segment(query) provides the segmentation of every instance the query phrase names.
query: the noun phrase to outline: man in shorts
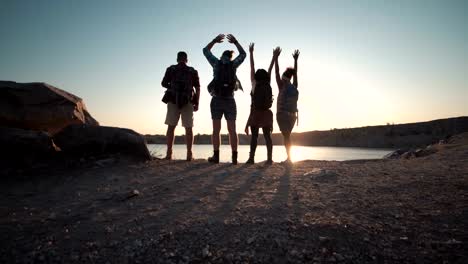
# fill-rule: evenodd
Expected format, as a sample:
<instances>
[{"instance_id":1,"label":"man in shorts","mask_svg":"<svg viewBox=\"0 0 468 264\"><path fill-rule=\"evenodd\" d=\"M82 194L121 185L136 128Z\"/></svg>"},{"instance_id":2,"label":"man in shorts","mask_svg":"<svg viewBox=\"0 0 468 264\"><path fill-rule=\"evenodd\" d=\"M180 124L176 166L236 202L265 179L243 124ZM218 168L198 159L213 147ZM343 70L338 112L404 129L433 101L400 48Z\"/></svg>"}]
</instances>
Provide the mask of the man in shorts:
<instances>
[{"instance_id":1,"label":"man in shorts","mask_svg":"<svg viewBox=\"0 0 468 264\"><path fill-rule=\"evenodd\" d=\"M167 153L165 159L172 160L172 150L174 142L174 132L181 116L182 119L182 125L185 129L187 152L186 160L189 161L193 160L192 148L193 142L193 133L192 129L193 125L193 112L198 110L200 91L200 86L198 72L193 68L187 65L188 60L187 53L182 51L177 54L177 64L167 68L166 72L161 84L164 87L168 89L162 101L167 102L167 113L165 123L168 126L166 135L167 139Z\"/></svg>"}]
</instances>

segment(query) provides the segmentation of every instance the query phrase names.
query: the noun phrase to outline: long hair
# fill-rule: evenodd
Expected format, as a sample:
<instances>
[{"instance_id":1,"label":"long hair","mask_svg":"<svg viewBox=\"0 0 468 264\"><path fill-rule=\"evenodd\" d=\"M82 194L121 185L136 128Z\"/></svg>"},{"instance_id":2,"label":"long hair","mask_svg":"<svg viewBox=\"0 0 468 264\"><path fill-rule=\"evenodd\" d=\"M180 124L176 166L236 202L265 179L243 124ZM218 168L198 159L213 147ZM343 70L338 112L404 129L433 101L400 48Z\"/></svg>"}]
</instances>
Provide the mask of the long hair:
<instances>
[{"instance_id":1,"label":"long hair","mask_svg":"<svg viewBox=\"0 0 468 264\"><path fill-rule=\"evenodd\" d=\"M263 69L258 69L255 73L254 77L256 82L258 83L263 82L269 82L270 80L270 78L267 71Z\"/></svg>"},{"instance_id":2,"label":"long hair","mask_svg":"<svg viewBox=\"0 0 468 264\"><path fill-rule=\"evenodd\" d=\"M287 77L288 78L290 78L294 75L295 71L293 68L288 67L284 72L283 75Z\"/></svg>"}]
</instances>

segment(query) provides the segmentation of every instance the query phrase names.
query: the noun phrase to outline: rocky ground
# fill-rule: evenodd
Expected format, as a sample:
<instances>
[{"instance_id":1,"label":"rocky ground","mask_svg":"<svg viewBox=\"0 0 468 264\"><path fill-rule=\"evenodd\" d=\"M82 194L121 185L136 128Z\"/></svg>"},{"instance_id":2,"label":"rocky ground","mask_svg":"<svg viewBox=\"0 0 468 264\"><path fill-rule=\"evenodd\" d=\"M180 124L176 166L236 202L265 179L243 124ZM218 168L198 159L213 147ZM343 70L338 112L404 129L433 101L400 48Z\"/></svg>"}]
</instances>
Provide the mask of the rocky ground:
<instances>
[{"instance_id":1,"label":"rocky ground","mask_svg":"<svg viewBox=\"0 0 468 264\"><path fill-rule=\"evenodd\" d=\"M425 157L405 159L339 162L325 161L303 161L290 166L278 163L267 167L261 163L253 165L210 164L202 159L193 162L156 160L145 163L110 163L86 168L61 170L35 175L32 179L4 180L0 188L0 263L147 263L325 263L465 263L468 255L468 135L454 138L449 144L437 147L437 152Z\"/></svg>"}]
</instances>

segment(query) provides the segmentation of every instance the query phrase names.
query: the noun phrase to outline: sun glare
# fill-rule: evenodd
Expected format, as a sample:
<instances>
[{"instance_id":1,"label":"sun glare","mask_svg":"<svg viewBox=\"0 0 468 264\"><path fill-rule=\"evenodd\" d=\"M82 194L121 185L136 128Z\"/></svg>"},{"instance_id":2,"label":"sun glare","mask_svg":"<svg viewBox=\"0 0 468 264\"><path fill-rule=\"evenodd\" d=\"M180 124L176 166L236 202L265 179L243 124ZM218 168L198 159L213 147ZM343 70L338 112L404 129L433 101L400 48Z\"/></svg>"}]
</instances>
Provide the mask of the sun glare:
<instances>
[{"instance_id":1,"label":"sun glare","mask_svg":"<svg viewBox=\"0 0 468 264\"><path fill-rule=\"evenodd\" d=\"M298 146L294 146L294 144L291 148L291 160L294 162L300 161L308 159L311 159L311 157L306 155L310 153L307 153L303 150L305 149Z\"/></svg>"}]
</instances>

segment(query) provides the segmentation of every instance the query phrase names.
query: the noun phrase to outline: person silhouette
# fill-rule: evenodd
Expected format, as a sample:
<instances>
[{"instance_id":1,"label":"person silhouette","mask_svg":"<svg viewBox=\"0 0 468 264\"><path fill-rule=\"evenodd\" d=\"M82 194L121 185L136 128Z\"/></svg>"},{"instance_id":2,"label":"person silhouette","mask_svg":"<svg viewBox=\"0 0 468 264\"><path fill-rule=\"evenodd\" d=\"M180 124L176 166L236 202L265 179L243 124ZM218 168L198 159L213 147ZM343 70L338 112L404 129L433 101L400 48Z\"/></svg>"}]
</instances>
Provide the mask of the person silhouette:
<instances>
[{"instance_id":1,"label":"person silhouette","mask_svg":"<svg viewBox=\"0 0 468 264\"><path fill-rule=\"evenodd\" d=\"M297 72L298 68L297 63L300 52L296 49L292 55L294 59L294 68L287 68L280 77L279 72L279 67L278 58L281 53L281 48L277 47L275 51L279 55L275 57L275 75L279 91L277 101L277 110L276 119L282 134L283 135L284 145L286 149L287 155L286 163L292 163L291 158L291 133L298 116L298 112L297 103L299 94L298 89L298 81ZM291 78L293 79L291 84Z\"/></svg>"},{"instance_id":2,"label":"person silhouette","mask_svg":"<svg viewBox=\"0 0 468 264\"><path fill-rule=\"evenodd\" d=\"M238 137L236 131L237 106L234 97L234 91L242 88L236 74L236 70L243 62L246 56L246 53L235 37L231 34L227 35L219 34L203 49L203 54L213 68L213 73L214 79L208 86L208 90L212 96L210 105L213 129L212 140L214 152L212 157L208 157L208 161L214 163L219 163L219 155L221 120L224 114L226 120L229 134L229 139L232 152L232 163L237 165L238 147ZM224 51L220 59L216 58L211 51L212 47L217 43L221 43L225 37L238 48L239 54L236 58L232 60L233 51L229 50Z\"/></svg>"},{"instance_id":3,"label":"person silhouette","mask_svg":"<svg viewBox=\"0 0 468 264\"><path fill-rule=\"evenodd\" d=\"M193 125L193 113L197 111L198 109L200 93L200 86L198 73L194 68L187 66L188 57L186 52L180 51L177 55L177 64L167 68L161 84L167 90L163 98L163 102L167 103L167 110L165 124L168 126L166 134L167 140L167 151L165 159L172 160L172 152L174 141L174 132L180 117L182 117L182 125L185 129L186 133L186 137L187 153L186 160L189 161L193 160L192 148L193 142L193 133L192 129Z\"/></svg>"},{"instance_id":4,"label":"person silhouette","mask_svg":"<svg viewBox=\"0 0 468 264\"><path fill-rule=\"evenodd\" d=\"M246 163L249 164L254 164L255 153L256 151L259 128L262 128L267 150L267 159L266 164L270 166L273 162L272 157L272 151L273 149L271 135L273 128L273 114L270 109L273 101L272 94L272 89L270 85L271 75L272 69L275 61L275 57L279 55L276 49L274 50L271 62L267 72L263 69L255 70L254 55L254 43L249 44L250 64L250 77L252 85L251 95L252 99L251 108L248 120L245 129L245 133L249 135L249 126L252 132L250 147L250 152L249 157Z\"/></svg>"}]
</instances>

